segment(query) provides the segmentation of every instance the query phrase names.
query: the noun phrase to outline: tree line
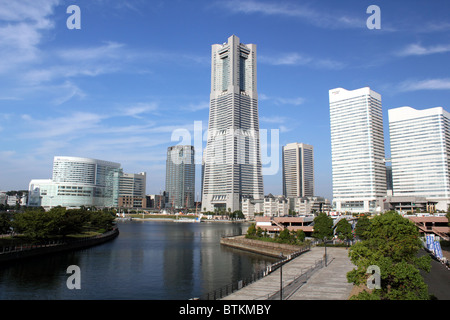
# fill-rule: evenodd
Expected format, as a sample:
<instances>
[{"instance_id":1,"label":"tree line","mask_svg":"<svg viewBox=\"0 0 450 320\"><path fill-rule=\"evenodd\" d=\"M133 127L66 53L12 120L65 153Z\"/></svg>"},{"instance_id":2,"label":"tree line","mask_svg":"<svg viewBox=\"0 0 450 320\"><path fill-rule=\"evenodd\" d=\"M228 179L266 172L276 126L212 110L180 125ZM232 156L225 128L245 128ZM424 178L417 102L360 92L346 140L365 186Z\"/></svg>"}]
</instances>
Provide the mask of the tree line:
<instances>
[{"instance_id":1,"label":"tree line","mask_svg":"<svg viewBox=\"0 0 450 320\"><path fill-rule=\"evenodd\" d=\"M100 210L88 210L87 208L73 209L67 209L64 207L55 207L47 212L42 208L28 209L18 213L12 213L6 212L0 213L0 234L5 234L13 232L15 235L19 234L23 237L32 240L38 240L59 237L65 238L69 235L74 235L92 231L102 233L110 230L114 227L115 212L108 209Z\"/></svg>"}]
</instances>

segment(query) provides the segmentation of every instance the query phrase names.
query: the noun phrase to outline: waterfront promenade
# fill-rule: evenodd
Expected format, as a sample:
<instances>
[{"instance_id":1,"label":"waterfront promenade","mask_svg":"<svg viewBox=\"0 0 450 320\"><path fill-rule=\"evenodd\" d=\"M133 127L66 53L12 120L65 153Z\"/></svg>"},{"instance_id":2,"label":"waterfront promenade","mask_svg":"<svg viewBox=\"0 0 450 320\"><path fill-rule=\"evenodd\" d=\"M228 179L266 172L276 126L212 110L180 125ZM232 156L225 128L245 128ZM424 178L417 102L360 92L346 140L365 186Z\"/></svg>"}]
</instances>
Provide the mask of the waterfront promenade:
<instances>
[{"instance_id":1,"label":"waterfront promenade","mask_svg":"<svg viewBox=\"0 0 450 320\"><path fill-rule=\"evenodd\" d=\"M324 247L312 247L310 251L306 252L283 265L282 270L278 269L265 277L225 297L221 300L265 300L270 298L275 299L279 299L280 282L280 271L282 272L283 290L285 299L292 300L347 300L353 288L353 283L347 283L346 274L354 268L348 256L348 251L344 248L327 247L328 263L327 267L321 267L322 260L324 256ZM289 285L294 279L298 278L301 274L305 274L308 269L310 273L302 279L307 279L306 282L300 281L295 285ZM295 287L293 290L289 287Z\"/></svg>"}]
</instances>

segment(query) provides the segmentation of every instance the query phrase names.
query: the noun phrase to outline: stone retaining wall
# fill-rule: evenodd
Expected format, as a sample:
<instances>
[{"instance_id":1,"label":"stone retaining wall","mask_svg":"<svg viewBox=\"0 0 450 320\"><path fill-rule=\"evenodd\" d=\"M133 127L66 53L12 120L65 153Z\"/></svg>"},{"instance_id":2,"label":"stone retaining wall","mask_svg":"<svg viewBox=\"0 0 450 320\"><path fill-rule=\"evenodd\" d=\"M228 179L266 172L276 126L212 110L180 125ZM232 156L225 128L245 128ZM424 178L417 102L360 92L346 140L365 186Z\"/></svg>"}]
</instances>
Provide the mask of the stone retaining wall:
<instances>
[{"instance_id":1,"label":"stone retaining wall","mask_svg":"<svg viewBox=\"0 0 450 320\"><path fill-rule=\"evenodd\" d=\"M244 235L240 236L230 237L225 237L221 239L220 243L223 245L252 252L266 255L279 258L281 252L284 256L288 256L296 252L304 250L305 248L304 246L300 246L285 244L264 241L251 239L247 239Z\"/></svg>"}]
</instances>

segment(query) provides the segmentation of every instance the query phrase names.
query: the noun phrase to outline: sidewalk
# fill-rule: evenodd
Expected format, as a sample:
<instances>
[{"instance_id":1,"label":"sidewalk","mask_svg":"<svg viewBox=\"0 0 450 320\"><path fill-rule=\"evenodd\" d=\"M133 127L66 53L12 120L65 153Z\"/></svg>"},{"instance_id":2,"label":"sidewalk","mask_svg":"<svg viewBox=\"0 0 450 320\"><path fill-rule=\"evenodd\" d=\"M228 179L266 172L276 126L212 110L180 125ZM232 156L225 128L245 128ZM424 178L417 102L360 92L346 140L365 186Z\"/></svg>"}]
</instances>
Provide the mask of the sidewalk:
<instances>
[{"instance_id":1,"label":"sidewalk","mask_svg":"<svg viewBox=\"0 0 450 320\"><path fill-rule=\"evenodd\" d=\"M328 260L328 266L317 269L304 285L290 296L289 300L347 300L354 284L347 283L346 274L353 269L353 265L348 257L348 251L344 248L327 248ZM280 268L267 276L223 298L223 300L265 300L280 289ZM316 264L324 255L324 247L313 247L311 250L305 253L285 264L282 269L282 278L284 286L288 285L294 279Z\"/></svg>"}]
</instances>

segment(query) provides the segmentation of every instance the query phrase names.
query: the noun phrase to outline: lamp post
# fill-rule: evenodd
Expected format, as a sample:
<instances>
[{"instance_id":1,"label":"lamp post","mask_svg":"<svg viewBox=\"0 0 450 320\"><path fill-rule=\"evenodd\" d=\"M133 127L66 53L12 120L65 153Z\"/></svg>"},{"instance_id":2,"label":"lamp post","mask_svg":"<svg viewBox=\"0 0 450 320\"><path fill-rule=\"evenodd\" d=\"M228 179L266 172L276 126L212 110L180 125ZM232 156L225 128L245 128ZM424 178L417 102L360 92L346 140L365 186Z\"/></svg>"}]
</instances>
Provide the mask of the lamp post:
<instances>
[{"instance_id":1,"label":"lamp post","mask_svg":"<svg viewBox=\"0 0 450 320\"><path fill-rule=\"evenodd\" d=\"M327 267L327 257L326 242L327 238L325 236L324 238L324 242L325 252L324 259L325 263L325 267Z\"/></svg>"},{"instance_id":2,"label":"lamp post","mask_svg":"<svg viewBox=\"0 0 450 320\"><path fill-rule=\"evenodd\" d=\"M283 288L282 275L282 271L283 261L282 261L284 257L282 252L280 252L281 265L280 266L280 300L283 300Z\"/></svg>"}]
</instances>

